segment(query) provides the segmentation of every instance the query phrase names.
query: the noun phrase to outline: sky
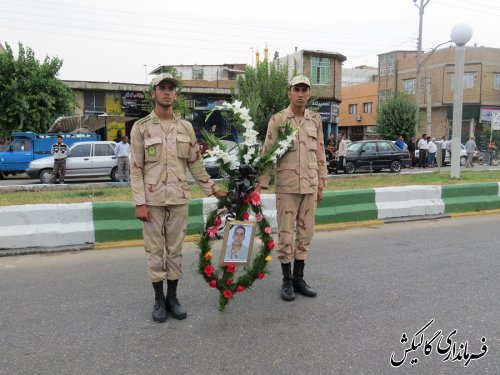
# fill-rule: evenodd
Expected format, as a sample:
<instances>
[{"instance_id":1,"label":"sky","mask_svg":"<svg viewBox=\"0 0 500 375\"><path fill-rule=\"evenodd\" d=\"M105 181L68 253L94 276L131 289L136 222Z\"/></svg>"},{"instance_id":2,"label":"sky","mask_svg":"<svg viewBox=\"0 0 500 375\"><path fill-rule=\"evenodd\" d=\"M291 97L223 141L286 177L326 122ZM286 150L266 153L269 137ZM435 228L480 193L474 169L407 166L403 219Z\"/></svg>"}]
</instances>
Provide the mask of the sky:
<instances>
[{"instance_id":1,"label":"sky","mask_svg":"<svg viewBox=\"0 0 500 375\"><path fill-rule=\"evenodd\" d=\"M377 66L377 55L395 50L416 50L419 26L419 9L412 0L319 0L312 2L292 0L213 1L203 0L172 1L146 0L138 1L122 0L1 0L0 15L0 43L10 45L17 54L18 41L34 50L37 59L42 61L46 56L59 58L64 61L58 78L68 80L137 83L148 83L154 76L147 74L160 65L198 65L243 63L255 65L255 50L262 54L266 44L271 58L277 51L282 58L296 49L321 50L340 53L347 57L343 67L350 68L361 65ZM422 50L429 51L436 45L450 40L450 31L457 23L467 23L473 30L472 40L466 45L474 45L500 48L500 35L497 24L500 17L500 2L496 0L429 0L424 8Z\"/></svg>"}]
</instances>

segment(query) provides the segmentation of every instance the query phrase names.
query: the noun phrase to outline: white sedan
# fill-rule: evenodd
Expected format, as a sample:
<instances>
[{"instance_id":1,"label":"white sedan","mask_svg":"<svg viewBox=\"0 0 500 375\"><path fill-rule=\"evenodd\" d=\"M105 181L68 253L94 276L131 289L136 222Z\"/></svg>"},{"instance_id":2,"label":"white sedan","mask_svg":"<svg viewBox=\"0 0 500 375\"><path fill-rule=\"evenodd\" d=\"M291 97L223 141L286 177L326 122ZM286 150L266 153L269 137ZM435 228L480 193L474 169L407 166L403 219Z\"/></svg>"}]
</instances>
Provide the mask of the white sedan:
<instances>
[{"instance_id":1,"label":"white sedan","mask_svg":"<svg viewBox=\"0 0 500 375\"><path fill-rule=\"evenodd\" d=\"M66 164L66 178L77 177L99 177L108 176L114 181L118 181L116 174L117 172L117 159L114 155L114 150L116 146L116 142L102 141L93 141L89 142L83 142L77 143L70 147L70 151ZM39 178L42 183L52 183L52 171L54 160L52 156L34 160L30 163L26 173L32 178Z\"/></svg>"}]
</instances>

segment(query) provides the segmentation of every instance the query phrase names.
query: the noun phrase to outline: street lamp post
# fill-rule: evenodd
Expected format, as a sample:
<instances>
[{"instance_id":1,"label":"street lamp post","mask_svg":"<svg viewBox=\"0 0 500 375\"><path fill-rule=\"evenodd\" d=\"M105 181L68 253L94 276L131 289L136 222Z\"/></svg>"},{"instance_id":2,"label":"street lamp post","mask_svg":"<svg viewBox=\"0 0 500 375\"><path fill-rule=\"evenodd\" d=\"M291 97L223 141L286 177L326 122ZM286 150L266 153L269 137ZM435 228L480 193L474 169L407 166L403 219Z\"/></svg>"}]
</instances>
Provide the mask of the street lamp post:
<instances>
[{"instance_id":1,"label":"street lamp post","mask_svg":"<svg viewBox=\"0 0 500 375\"><path fill-rule=\"evenodd\" d=\"M472 30L470 26L464 23L455 25L453 28L450 35L452 42L456 44L455 53L456 53L455 64L454 90L453 113L451 163L451 178L460 178L460 147L461 141L462 119L463 95L464 60L465 58L465 44L472 38Z\"/></svg>"},{"instance_id":2,"label":"street lamp post","mask_svg":"<svg viewBox=\"0 0 500 375\"><path fill-rule=\"evenodd\" d=\"M424 0L420 0L420 5L417 5L417 0L413 0L414 4L419 10L419 33L417 45L416 67L415 88L415 100L417 109L416 113L415 126L415 136L417 136L419 121L419 101L420 71L421 65L420 61L422 49L422 40L423 22L423 18L425 7L430 0L426 0L424 4Z\"/></svg>"}]
</instances>

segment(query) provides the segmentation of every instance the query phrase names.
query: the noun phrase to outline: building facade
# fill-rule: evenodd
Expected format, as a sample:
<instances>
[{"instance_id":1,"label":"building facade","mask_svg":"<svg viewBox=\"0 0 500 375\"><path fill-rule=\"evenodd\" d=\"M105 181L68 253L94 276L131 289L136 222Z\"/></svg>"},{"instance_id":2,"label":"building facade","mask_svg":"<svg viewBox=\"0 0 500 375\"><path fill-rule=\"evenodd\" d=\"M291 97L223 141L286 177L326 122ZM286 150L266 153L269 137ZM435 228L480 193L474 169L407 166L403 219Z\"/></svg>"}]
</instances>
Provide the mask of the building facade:
<instances>
[{"instance_id":1,"label":"building facade","mask_svg":"<svg viewBox=\"0 0 500 375\"><path fill-rule=\"evenodd\" d=\"M312 104L319 110L323 123L323 129L326 139L331 132L338 134L339 113L339 109L342 98L342 63L346 60L345 56L339 53L317 50L299 50L280 59L280 63L287 63L289 70L289 78L291 79L294 72L305 75L310 78L311 86L311 97L315 99Z\"/></svg>"},{"instance_id":2,"label":"building facade","mask_svg":"<svg viewBox=\"0 0 500 375\"><path fill-rule=\"evenodd\" d=\"M379 55L379 75L378 96L380 101L387 97L401 92L409 94L417 100L419 109L419 119L416 134L425 133L439 138L444 135L450 138L452 125L453 101L454 93L453 88L455 69L455 48L447 47L422 55L420 69L420 82L417 94L416 89L416 51L394 51ZM500 110L500 49L474 46L465 48L465 59L463 89L463 114L461 139L464 143L471 135L475 135L479 148L484 149L490 137L490 119L492 110Z\"/></svg>"},{"instance_id":3,"label":"building facade","mask_svg":"<svg viewBox=\"0 0 500 375\"><path fill-rule=\"evenodd\" d=\"M344 134L347 140L355 141L378 138L375 132L377 121L376 113L378 105L378 83L375 79L375 82L371 82L342 87L342 102L340 106L340 111L339 132Z\"/></svg>"}]
</instances>

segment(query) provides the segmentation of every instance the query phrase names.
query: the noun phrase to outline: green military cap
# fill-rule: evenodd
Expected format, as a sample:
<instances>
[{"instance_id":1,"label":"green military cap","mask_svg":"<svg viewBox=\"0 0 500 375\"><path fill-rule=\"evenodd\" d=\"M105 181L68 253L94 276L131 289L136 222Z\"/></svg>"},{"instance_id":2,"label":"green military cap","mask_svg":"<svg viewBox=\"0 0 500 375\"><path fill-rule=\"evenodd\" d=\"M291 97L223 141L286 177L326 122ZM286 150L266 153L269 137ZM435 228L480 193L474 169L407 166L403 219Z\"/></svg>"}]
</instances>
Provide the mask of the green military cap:
<instances>
[{"instance_id":1,"label":"green military cap","mask_svg":"<svg viewBox=\"0 0 500 375\"><path fill-rule=\"evenodd\" d=\"M156 88L154 87L156 86L163 81L168 81L175 87L179 86L177 81L171 74L167 73L162 73L153 78L150 84L152 89Z\"/></svg>"},{"instance_id":2,"label":"green military cap","mask_svg":"<svg viewBox=\"0 0 500 375\"><path fill-rule=\"evenodd\" d=\"M300 84L304 84L310 87L310 81L306 76L302 75L298 75L298 76L293 77L290 83L289 87L291 87Z\"/></svg>"}]
</instances>

